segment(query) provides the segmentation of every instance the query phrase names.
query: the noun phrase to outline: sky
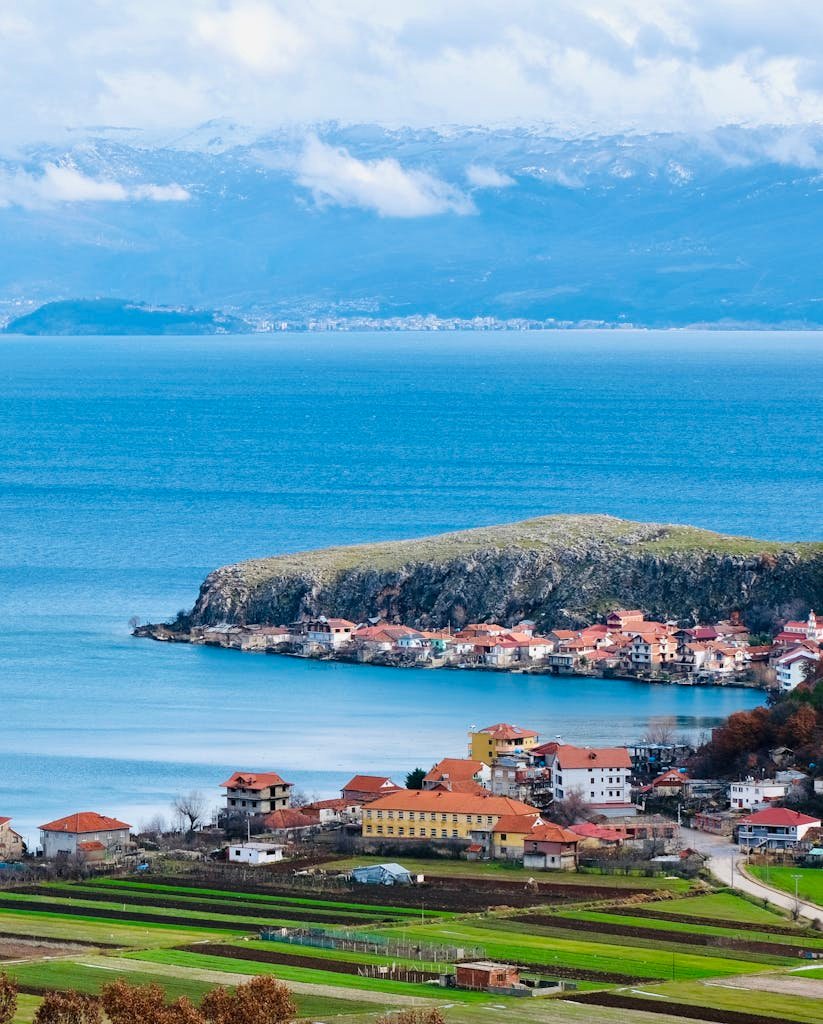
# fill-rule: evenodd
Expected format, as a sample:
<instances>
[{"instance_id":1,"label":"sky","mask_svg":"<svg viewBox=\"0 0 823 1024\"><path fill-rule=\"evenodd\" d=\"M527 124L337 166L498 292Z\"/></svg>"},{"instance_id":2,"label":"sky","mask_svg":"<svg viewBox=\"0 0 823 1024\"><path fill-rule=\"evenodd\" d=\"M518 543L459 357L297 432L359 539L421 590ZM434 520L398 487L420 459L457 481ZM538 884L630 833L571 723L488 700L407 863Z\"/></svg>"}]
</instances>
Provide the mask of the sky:
<instances>
[{"instance_id":1,"label":"sky","mask_svg":"<svg viewBox=\"0 0 823 1024\"><path fill-rule=\"evenodd\" d=\"M137 130L153 140L172 141L179 132L213 118L228 118L259 130L332 120L411 126L549 124L560 134L624 131L702 131L728 123L797 125L823 121L823 5L803 0L537 0L228 0L0 0L0 97L4 114L0 137L3 150L36 142L67 143L73 134L103 127ZM461 200L441 195L440 204Z\"/></svg>"}]
</instances>

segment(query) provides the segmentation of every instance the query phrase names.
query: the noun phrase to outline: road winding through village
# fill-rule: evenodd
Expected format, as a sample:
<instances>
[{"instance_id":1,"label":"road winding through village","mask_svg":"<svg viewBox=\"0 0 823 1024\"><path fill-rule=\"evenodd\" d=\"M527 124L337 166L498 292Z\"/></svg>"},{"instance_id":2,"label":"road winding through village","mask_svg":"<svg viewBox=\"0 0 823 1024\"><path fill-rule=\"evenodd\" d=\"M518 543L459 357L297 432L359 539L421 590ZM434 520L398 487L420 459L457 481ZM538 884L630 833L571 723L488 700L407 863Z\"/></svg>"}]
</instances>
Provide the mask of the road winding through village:
<instances>
[{"instance_id":1,"label":"road winding through village","mask_svg":"<svg viewBox=\"0 0 823 1024\"><path fill-rule=\"evenodd\" d=\"M764 900L791 913L798 912L803 918L823 924L823 908L802 899L796 901L793 895L769 886L754 878L745 871L745 859L737 846L729 842L727 837L714 835L687 828L681 828L682 846L694 849L706 855L708 869L720 882L749 895Z\"/></svg>"}]
</instances>

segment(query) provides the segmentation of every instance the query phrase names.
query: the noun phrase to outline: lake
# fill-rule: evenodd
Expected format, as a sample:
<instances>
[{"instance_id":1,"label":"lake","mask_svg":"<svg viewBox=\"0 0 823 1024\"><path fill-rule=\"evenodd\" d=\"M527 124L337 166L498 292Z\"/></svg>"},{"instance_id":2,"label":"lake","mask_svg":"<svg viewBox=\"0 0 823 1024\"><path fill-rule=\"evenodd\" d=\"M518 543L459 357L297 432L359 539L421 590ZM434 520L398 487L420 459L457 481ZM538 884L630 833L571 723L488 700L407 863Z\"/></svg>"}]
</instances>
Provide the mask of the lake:
<instances>
[{"instance_id":1,"label":"lake","mask_svg":"<svg viewBox=\"0 0 823 1024\"><path fill-rule=\"evenodd\" d=\"M652 717L675 715L680 731L696 735L732 711L759 702L754 692L456 672L396 671L157 644L128 636L129 616L161 620L192 604L203 575L221 563L314 546L412 536L557 512L604 512L635 519L682 522L773 539L819 539L823 483L816 452L823 415L823 344L818 334L614 331L421 335L380 333L186 338L48 339L7 337L0 341L0 508L0 808L33 841L38 823L74 810L94 809L140 823L182 791L202 788L216 805L223 776L235 768L279 770L309 794L329 795L356 769L394 774L464 751L467 727L507 719L579 743L637 740Z\"/></svg>"}]
</instances>

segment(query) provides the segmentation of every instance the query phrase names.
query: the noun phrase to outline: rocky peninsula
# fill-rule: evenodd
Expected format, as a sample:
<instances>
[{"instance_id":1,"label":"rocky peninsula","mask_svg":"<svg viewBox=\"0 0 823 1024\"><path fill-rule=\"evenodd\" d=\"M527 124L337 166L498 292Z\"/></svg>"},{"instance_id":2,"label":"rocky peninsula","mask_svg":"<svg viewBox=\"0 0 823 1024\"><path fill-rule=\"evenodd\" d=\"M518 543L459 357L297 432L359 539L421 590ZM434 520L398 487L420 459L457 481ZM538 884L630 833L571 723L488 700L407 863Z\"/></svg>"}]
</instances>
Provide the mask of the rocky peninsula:
<instances>
[{"instance_id":1,"label":"rocky peninsula","mask_svg":"<svg viewBox=\"0 0 823 1024\"><path fill-rule=\"evenodd\" d=\"M429 630L491 620L509 625L525 619L533 620L539 629L574 628L590 623L611 606L640 607L653 617L700 624L738 611L752 629L769 630L782 620L823 604L823 543L782 543L720 534L688 526L632 522L604 515L558 515L410 540L331 548L251 560L217 569L204 580L192 611L167 626L179 633L219 623L286 623L326 616L342 616L355 622L378 618ZM140 629L149 634L158 626Z\"/></svg>"}]
</instances>

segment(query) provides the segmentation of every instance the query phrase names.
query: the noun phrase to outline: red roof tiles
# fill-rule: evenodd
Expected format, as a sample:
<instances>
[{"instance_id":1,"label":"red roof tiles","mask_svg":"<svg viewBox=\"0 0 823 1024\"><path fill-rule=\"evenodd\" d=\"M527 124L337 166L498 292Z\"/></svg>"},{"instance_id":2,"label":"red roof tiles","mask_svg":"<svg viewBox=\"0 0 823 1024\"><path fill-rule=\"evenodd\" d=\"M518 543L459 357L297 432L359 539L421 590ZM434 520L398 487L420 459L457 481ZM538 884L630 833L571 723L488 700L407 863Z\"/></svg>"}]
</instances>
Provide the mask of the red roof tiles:
<instances>
[{"instance_id":1,"label":"red roof tiles","mask_svg":"<svg viewBox=\"0 0 823 1024\"><path fill-rule=\"evenodd\" d=\"M130 825L117 819L101 815L95 812L78 812L40 826L41 831L60 832L71 834L79 834L130 829Z\"/></svg>"}]
</instances>

